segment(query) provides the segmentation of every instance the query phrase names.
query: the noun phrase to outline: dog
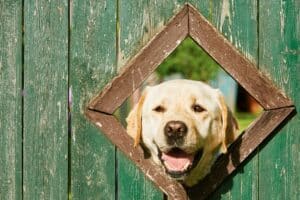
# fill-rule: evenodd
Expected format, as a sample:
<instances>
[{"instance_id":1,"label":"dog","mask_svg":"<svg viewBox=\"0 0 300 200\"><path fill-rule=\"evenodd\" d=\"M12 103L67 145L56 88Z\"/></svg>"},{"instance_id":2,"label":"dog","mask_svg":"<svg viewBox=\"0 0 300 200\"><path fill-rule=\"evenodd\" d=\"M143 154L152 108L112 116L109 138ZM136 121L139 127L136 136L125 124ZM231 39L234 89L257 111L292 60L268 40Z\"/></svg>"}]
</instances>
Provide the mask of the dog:
<instances>
[{"instance_id":1,"label":"dog","mask_svg":"<svg viewBox=\"0 0 300 200\"><path fill-rule=\"evenodd\" d=\"M198 81L180 79L176 80L167 81L155 86L147 86L143 92L138 102L131 111L126 119L127 123L127 132L134 140L135 146L141 143L150 154L154 162L163 167L168 175L189 187L194 185L208 174L218 154L227 152L227 148L237 137L238 124L232 113L226 105L222 94L218 89L214 89L205 83Z\"/></svg>"}]
</instances>

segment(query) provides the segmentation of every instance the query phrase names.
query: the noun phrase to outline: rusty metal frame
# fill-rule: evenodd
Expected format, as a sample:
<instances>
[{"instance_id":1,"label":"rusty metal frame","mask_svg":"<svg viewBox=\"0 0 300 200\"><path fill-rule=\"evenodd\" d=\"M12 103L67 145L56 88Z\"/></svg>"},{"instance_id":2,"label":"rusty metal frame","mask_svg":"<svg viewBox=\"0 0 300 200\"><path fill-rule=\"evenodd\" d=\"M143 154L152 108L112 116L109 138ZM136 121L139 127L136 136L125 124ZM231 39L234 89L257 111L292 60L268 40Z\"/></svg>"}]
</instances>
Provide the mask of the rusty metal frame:
<instances>
[{"instance_id":1,"label":"rusty metal frame","mask_svg":"<svg viewBox=\"0 0 300 200\"><path fill-rule=\"evenodd\" d=\"M216 189L222 182L229 175L269 136L292 114L295 109L291 100L284 95L272 82L269 78L262 73L246 58L195 9L190 4L186 4L179 13L174 16L161 32L156 35L141 51L124 66L124 70L107 85L89 104L86 110L86 116L97 126L102 130L105 135L141 169L148 178L152 181L171 199L204 199ZM161 167L157 166L148 159L144 159L144 155L141 148L134 148L132 140L126 133L126 131L113 115L113 113L142 83L177 46L188 36L189 36L200 46L252 96L257 100L264 109L263 114L231 145L228 153L221 156L214 165L210 174L202 181L197 185L186 190L180 183L171 179L166 175Z\"/></svg>"}]
</instances>

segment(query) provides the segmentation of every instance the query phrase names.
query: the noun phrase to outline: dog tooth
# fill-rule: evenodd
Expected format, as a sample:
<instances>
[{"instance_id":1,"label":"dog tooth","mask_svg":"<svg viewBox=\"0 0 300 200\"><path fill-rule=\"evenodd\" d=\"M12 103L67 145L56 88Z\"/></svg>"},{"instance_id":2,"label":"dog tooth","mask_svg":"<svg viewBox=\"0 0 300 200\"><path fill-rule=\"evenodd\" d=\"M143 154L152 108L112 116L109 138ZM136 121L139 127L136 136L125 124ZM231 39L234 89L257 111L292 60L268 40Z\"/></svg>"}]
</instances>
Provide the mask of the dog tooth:
<instances>
[{"instance_id":1,"label":"dog tooth","mask_svg":"<svg viewBox=\"0 0 300 200\"><path fill-rule=\"evenodd\" d=\"M188 168L190 164L189 163L185 163L187 164L184 166L184 169L187 169Z\"/></svg>"}]
</instances>

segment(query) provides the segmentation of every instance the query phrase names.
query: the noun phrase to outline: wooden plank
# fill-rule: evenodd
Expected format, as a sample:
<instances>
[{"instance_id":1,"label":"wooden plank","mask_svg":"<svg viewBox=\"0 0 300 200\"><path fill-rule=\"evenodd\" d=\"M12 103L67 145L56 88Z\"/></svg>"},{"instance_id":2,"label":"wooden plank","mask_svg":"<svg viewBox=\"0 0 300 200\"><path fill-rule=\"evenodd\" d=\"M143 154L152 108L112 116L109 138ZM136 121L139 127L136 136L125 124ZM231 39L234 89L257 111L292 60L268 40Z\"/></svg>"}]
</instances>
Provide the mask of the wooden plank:
<instances>
[{"instance_id":1,"label":"wooden plank","mask_svg":"<svg viewBox=\"0 0 300 200\"><path fill-rule=\"evenodd\" d=\"M261 1L259 8L259 36L260 40L259 53L259 57L260 69L268 73L273 79L291 98L294 102L297 109L298 113L279 133L262 148L259 154L259 199L300 199L300 172L300 137L299 133L300 127L300 118L299 114L300 100L300 58L299 54L300 50L300 26L299 22L300 12L300 3L296 0L288 0L286 1L275 1L277 2Z\"/></svg>"},{"instance_id":2,"label":"wooden plank","mask_svg":"<svg viewBox=\"0 0 300 200\"><path fill-rule=\"evenodd\" d=\"M156 68L160 64L180 43L188 34L188 8L184 7L167 25L164 29L153 38L133 59L128 62L121 73L111 81L99 95L89 104L89 108L103 112L111 114L115 111L115 109L121 105L127 97L129 97L141 84Z\"/></svg>"},{"instance_id":3,"label":"wooden plank","mask_svg":"<svg viewBox=\"0 0 300 200\"><path fill-rule=\"evenodd\" d=\"M118 199L123 200L127 200L125 199L132 200L151 199L156 200L163 199L163 193L159 191L155 185L149 181L141 171L137 169L135 164L130 161L122 152L118 151L118 171L123 174L121 174L118 178ZM130 180L130 184L128 184L129 179Z\"/></svg>"},{"instance_id":4,"label":"wooden plank","mask_svg":"<svg viewBox=\"0 0 300 200\"><path fill-rule=\"evenodd\" d=\"M204 199L215 189L216 189L226 176L230 175L253 151L260 144L269 136L269 133L273 132L278 129L276 125L280 124L289 116L293 113L294 109L293 106L289 108L284 108L266 111L245 131L230 147L227 154L220 156L212 168L210 174L196 186L193 186L189 192L191 199Z\"/></svg>"},{"instance_id":5,"label":"wooden plank","mask_svg":"<svg viewBox=\"0 0 300 200\"><path fill-rule=\"evenodd\" d=\"M284 107L293 105L291 101L279 90L275 87L267 76L261 73L258 73L255 65L242 55L237 49L233 48L232 44L227 40L213 27L210 24L203 16L198 14L198 11L191 7L189 13L189 32L191 36L202 48L206 50L208 54L216 60L223 68L226 71L245 88L250 95L254 97L261 106L265 109L272 109L280 107Z\"/></svg>"},{"instance_id":6,"label":"wooden plank","mask_svg":"<svg viewBox=\"0 0 300 200\"><path fill-rule=\"evenodd\" d=\"M33 1L24 1L24 27L25 31L24 36L24 109L23 162L23 199L66 199L68 196L68 129L67 114L68 110L67 95L68 73L68 0L61 1L49 1L45 2Z\"/></svg>"},{"instance_id":7,"label":"wooden plank","mask_svg":"<svg viewBox=\"0 0 300 200\"><path fill-rule=\"evenodd\" d=\"M133 56L139 52L141 48L145 46L157 33L161 31L174 15L180 11L184 6L187 1L185 0L177 0L141 1L135 0L130 2L126 1L120 1L119 15L120 17L120 50L118 63L119 69L123 68L124 66Z\"/></svg>"},{"instance_id":8,"label":"wooden plank","mask_svg":"<svg viewBox=\"0 0 300 200\"><path fill-rule=\"evenodd\" d=\"M127 157L124 153L118 149L118 153L116 158L118 163L116 167L118 172L122 172L122 176L118 176L117 185L117 189L118 199L130 199L134 200L147 199L163 199L163 193L159 191L155 185L145 177L144 173L140 171L137 167L135 163L134 163L129 159ZM119 121L122 126L126 128L126 118L129 112L130 106L130 102L126 100L118 110L118 112L115 112L114 115ZM131 139L129 142L130 146L128 147L132 148L133 141ZM128 184L128 180L131 180L131 184ZM130 193L130 195L127 194ZM124 142L126 141L121 141Z\"/></svg>"},{"instance_id":9,"label":"wooden plank","mask_svg":"<svg viewBox=\"0 0 300 200\"><path fill-rule=\"evenodd\" d=\"M257 199L258 193L258 173L257 175L258 167L258 156L257 154L258 150L257 150L253 153L254 154L249 156L233 173L233 174L226 178L220 187L211 195L209 199L246 199L244 200L251 199Z\"/></svg>"},{"instance_id":10,"label":"wooden plank","mask_svg":"<svg viewBox=\"0 0 300 200\"><path fill-rule=\"evenodd\" d=\"M106 136L117 146L119 150L126 154L127 157L131 159L144 174L147 177L151 180L163 191L168 194L170 199L187 199L186 193L184 189L180 183L176 181L165 175L164 171L161 167L157 165L150 159L145 159L143 149L139 146L134 149L132 140L124 128L117 119L113 116L108 114L104 114L99 112L88 110L86 113L90 120L95 123L97 127L102 129ZM131 173L126 175L128 178L126 184L127 184L126 188L132 191L132 184L128 184L128 180L135 178ZM135 198L134 197L138 191L134 191L131 193L129 193L130 197ZM144 181L135 180L136 184L140 185ZM145 189L149 190L149 188L145 188L141 187L135 189ZM123 193L120 195L124 196L125 191L120 191ZM141 192L147 194L147 193L148 192ZM157 196L156 194L152 196ZM121 187L125 188L124 186ZM141 195L144 196L144 194Z\"/></svg>"},{"instance_id":11,"label":"wooden plank","mask_svg":"<svg viewBox=\"0 0 300 200\"><path fill-rule=\"evenodd\" d=\"M0 26L0 199L13 200L22 198L22 105L21 93L22 83L21 75L22 73L22 1L10 1L0 0L0 17L1 21Z\"/></svg>"},{"instance_id":12,"label":"wooden plank","mask_svg":"<svg viewBox=\"0 0 300 200\"><path fill-rule=\"evenodd\" d=\"M85 108L92 97L99 92L102 88L116 73L116 19L117 1L99 0L101 1L70 1L70 82L70 86L72 101L71 114L72 118L71 149L71 193L70 195L73 200L90 199L100 199L111 200L115 199L115 148L86 118L84 114Z\"/></svg>"},{"instance_id":13,"label":"wooden plank","mask_svg":"<svg viewBox=\"0 0 300 200\"><path fill-rule=\"evenodd\" d=\"M257 23L257 1L244 1L232 0L234 1L224 0L221 1L217 0L208 1L210 0L201 1L195 0L189 0L189 2L199 10L228 40L253 63L258 63L258 46ZM214 193L209 199L257 199L258 194L257 190L258 174L257 176L258 160L258 155L253 155L246 163L231 176L227 178L221 186Z\"/></svg>"},{"instance_id":14,"label":"wooden plank","mask_svg":"<svg viewBox=\"0 0 300 200\"><path fill-rule=\"evenodd\" d=\"M150 39L163 29L173 15L177 13L183 6L186 0L170 0L148 1L132 0L134 1L120 1L119 15L120 17L120 23L118 65L119 70L124 70L124 64L126 63L150 41ZM135 167L118 151L118 176L119 182L118 189L119 199L151 199L156 200L163 199L162 193L155 188L149 181L145 179L143 174ZM134 180L134 184L128 184L127 180ZM180 32L179 27L175 31ZM145 67L149 67L148 63Z\"/></svg>"}]
</instances>

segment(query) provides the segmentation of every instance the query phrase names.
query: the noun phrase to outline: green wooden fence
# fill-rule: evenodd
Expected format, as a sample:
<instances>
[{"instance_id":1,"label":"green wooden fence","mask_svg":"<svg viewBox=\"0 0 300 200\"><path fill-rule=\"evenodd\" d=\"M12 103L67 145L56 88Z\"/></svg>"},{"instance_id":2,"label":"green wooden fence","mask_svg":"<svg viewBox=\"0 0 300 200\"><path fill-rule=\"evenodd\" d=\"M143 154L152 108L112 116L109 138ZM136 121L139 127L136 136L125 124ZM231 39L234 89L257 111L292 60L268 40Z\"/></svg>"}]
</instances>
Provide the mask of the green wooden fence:
<instances>
[{"instance_id":1,"label":"green wooden fence","mask_svg":"<svg viewBox=\"0 0 300 200\"><path fill-rule=\"evenodd\" d=\"M89 100L103 88L122 68L123 64L139 51L164 25L177 12L188 2L193 5L249 59L255 63L260 70L269 74L272 80L290 96L296 107L300 106L300 2L296 0L263 1L255 0L204 0L200 1L194 0L101 0L97 1L61 0L54 1L10 0L0 0L0 199L105 199L147 199L164 200L163 194L148 181L123 154L116 149L84 115L84 109ZM232 176L213 194L212 199L289 199L296 200L300 199L300 118L297 114L292 120L267 142ZM68 121L69 112L72 119Z\"/></svg>"}]
</instances>

